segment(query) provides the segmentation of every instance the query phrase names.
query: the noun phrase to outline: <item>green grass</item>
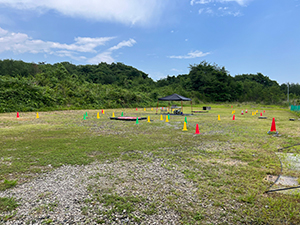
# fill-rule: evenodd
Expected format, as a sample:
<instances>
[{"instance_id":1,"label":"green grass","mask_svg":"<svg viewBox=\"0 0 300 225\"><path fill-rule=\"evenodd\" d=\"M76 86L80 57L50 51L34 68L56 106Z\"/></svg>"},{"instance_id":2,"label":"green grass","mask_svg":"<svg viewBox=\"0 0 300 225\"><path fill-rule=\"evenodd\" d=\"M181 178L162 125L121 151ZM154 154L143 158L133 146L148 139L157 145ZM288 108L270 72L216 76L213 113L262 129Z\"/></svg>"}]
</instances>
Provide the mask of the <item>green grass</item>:
<instances>
[{"instance_id":1,"label":"green grass","mask_svg":"<svg viewBox=\"0 0 300 225\"><path fill-rule=\"evenodd\" d=\"M0 190L3 190L14 187L15 185L16 187L17 181L18 180L6 180L6 178L3 182L3 183L0 184Z\"/></svg>"},{"instance_id":2,"label":"green grass","mask_svg":"<svg viewBox=\"0 0 300 225\"><path fill-rule=\"evenodd\" d=\"M1 196L0 201L0 212L12 211L13 210L16 208L17 208L18 205L14 198L5 198L7 197L3 198Z\"/></svg>"},{"instance_id":3,"label":"green grass","mask_svg":"<svg viewBox=\"0 0 300 225\"><path fill-rule=\"evenodd\" d=\"M191 203L188 208L180 204L177 200L184 197L179 191L173 191L164 202L160 201L148 205L143 213L150 216L158 213L155 204L166 204L171 208L179 213L183 224L221 223L222 220L232 223L254 223L261 224L300 223L300 214L295 210L300 208L299 194L287 195L282 192L270 194L264 194L270 184L263 179L269 174L276 175L280 174L280 164L276 155L277 149L295 144L300 143L300 128L298 120L291 122L288 118L296 116L288 110L273 106L265 106L250 104L235 105L225 104L211 105L213 109L209 113L187 116L187 125L188 131L182 132L184 117L178 116L171 116L169 124L160 120L160 114L156 115L149 107L146 112L141 109L137 112L133 109L115 109L105 110L105 115L100 114L100 119L96 119L97 110L66 111L54 112L40 112L39 119L35 118L36 113L21 113L21 119L16 119L14 113L0 114L0 156L0 190L14 187L19 181L29 180L38 173L49 171L64 164L79 165L86 165L96 160L100 162L131 161L142 161L149 164L155 158L165 159L164 169L171 171L176 167L186 178L197 186L198 190L195 194L201 204ZM143 196L119 196L111 189L109 193L93 196L99 203L110 207L117 212L125 210L129 213L138 210L137 204L144 204ZM140 120L138 126L134 122L108 120L113 111L118 117L123 111L125 115L151 116L152 123ZM267 134L271 126L273 116L276 120L276 128L280 135L276 137ZM260 120L250 114L257 110L261 113L264 109L267 120ZM284 173L299 178L299 171L285 169ZM300 154L299 146L282 151ZM199 125L201 135L194 135L196 123ZM232 110L236 110L236 120L232 122ZM240 115L241 109L248 109L248 114ZM203 105L196 105L193 110L201 110ZM186 105L184 112L189 113L191 108ZM87 120L83 120L83 113L88 112ZM83 213L87 213L89 209L83 208ZM222 121L217 120L219 114ZM8 209L0 208L0 212Z\"/></svg>"}]
</instances>

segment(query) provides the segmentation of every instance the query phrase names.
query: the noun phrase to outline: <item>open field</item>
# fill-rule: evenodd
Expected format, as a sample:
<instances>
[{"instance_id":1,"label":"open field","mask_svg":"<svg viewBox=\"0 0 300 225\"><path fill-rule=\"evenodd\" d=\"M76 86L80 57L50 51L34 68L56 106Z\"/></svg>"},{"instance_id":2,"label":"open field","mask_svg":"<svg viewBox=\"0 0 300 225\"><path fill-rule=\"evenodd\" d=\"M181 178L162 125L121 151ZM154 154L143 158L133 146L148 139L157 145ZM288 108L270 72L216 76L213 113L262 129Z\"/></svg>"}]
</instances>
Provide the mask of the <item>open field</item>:
<instances>
[{"instance_id":1,"label":"open field","mask_svg":"<svg viewBox=\"0 0 300 225\"><path fill-rule=\"evenodd\" d=\"M185 116L170 115L170 122L160 121L160 114L155 115L155 108L140 109L108 109L103 116L100 110L91 110L39 112L40 118L36 119L36 112L20 113L20 118L16 119L16 113L4 113L0 115L0 223L9 224L24 222L24 224L61 224L73 222L77 224L209 224L300 224L300 192L294 190L265 193L281 172L280 157L283 167L281 183L277 182L271 189L298 185L300 166L300 121L288 110L275 107L264 107L256 105L239 106L221 105L212 105L212 110L208 113L196 114L186 117L188 131L182 131ZM151 124L144 120L137 122L109 120L113 112L119 117L122 111L125 116L150 116ZM276 128L280 135L268 135L273 116L276 120ZM266 119L258 119L259 114L265 110ZM195 124L199 125L200 135L195 135ZM184 113L190 113L190 106L185 106ZM232 120L232 110L235 110L235 121ZM83 121L83 116L87 111L88 117ZM198 105L194 110L202 110ZM100 119L95 115L100 111ZM243 108L245 115L240 115ZM277 150L294 145L293 147ZM295 121L288 120L295 117ZM257 109L257 114L252 116Z\"/></svg>"}]
</instances>

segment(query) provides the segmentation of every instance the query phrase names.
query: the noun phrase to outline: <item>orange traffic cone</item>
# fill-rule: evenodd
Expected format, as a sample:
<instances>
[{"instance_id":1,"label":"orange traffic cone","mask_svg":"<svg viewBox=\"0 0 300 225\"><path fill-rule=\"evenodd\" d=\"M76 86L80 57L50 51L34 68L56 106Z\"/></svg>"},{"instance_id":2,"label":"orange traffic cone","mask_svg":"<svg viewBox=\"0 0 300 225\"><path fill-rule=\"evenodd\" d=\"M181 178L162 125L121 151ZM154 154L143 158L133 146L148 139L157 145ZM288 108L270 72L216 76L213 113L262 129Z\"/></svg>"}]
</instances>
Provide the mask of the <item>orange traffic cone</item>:
<instances>
[{"instance_id":1,"label":"orange traffic cone","mask_svg":"<svg viewBox=\"0 0 300 225\"><path fill-rule=\"evenodd\" d=\"M276 131L275 118L273 118L270 131L268 131L268 134L275 133L279 133Z\"/></svg>"},{"instance_id":2,"label":"orange traffic cone","mask_svg":"<svg viewBox=\"0 0 300 225\"><path fill-rule=\"evenodd\" d=\"M199 127L197 123L196 126L196 130L194 134L200 134L199 129Z\"/></svg>"},{"instance_id":3,"label":"orange traffic cone","mask_svg":"<svg viewBox=\"0 0 300 225\"><path fill-rule=\"evenodd\" d=\"M235 120L235 116L234 114L232 120Z\"/></svg>"}]
</instances>

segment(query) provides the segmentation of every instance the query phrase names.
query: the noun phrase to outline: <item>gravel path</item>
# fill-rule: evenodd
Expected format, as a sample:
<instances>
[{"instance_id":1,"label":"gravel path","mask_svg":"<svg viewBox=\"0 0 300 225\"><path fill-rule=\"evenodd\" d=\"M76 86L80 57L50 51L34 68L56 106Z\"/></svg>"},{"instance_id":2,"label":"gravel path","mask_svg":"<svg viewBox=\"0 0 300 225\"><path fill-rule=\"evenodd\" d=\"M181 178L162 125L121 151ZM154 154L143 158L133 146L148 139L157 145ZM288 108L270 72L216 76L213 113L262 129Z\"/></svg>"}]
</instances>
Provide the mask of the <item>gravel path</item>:
<instances>
[{"instance_id":1,"label":"gravel path","mask_svg":"<svg viewBox=\"0 0 300 225\"><path fill-rule=\"evenodd\" d=\"M0 197L14 197L20 205L14 212L0 215L1 216L13 215L12 218L5 221L0 219L0 223L9 224L96 224L100 223L107 224L176 224L180 223L180 216L176 208L181 207L188 209L190 203L197 203L197 197L196 196L197 188L192 182L185 179L183 174L175 167L169 168L162 159L154 159L149 162L139 161L129 162L120 161L112 163L101 163L95 162L89 165L83 166L74 166L66 165L47 173L43 174L31 181L0 193Z\"/></svg>"}]
</instances>

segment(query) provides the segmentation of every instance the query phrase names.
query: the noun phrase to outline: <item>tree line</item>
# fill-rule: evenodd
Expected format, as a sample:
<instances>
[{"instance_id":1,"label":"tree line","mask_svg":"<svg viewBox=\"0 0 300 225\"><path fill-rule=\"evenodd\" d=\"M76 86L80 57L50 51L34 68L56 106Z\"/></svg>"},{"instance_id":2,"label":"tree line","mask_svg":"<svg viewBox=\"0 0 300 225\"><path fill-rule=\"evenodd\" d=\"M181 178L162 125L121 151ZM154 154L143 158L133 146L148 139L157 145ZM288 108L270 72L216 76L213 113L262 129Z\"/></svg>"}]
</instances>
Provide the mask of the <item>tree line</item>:
<instances>
[{"instance_id":1,"label":"tree line","mask_svg":"<svg viewBox=\"0 0 300 225\"><path fill-rule=\"evenodd\" d=\"M171 76L155 81L145 73L133 67L118 63L107 64L102 62L97 65L75 65L68 62L64 62L53 64L47 64L43 62L31 63L6 59L8 60L0 60L0 112L27 111L67 109L100 108L143 107L155 106L158 98L175 93L192 98L195 103L204 102L243 102L248 101L267 104L281 104L286 100L287 84L280 84L261 73L231 76L226 69L215 64L210 64L204 61L196 65L190 65L190 73L175 76ZM298 99L300 95L300 84L289 84L290 99Z\"/></svg>"}]
</instances>

